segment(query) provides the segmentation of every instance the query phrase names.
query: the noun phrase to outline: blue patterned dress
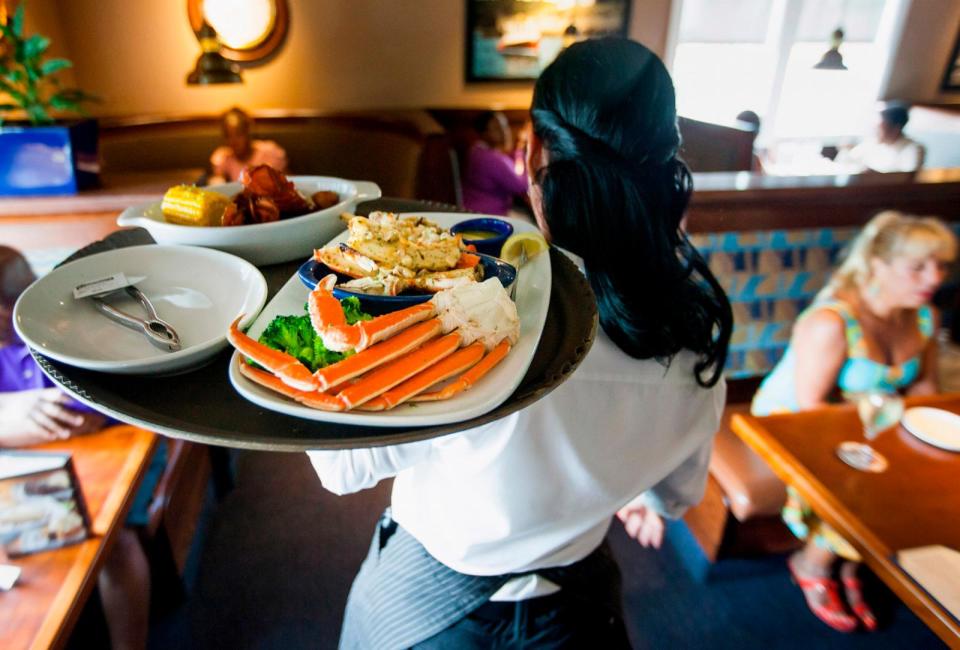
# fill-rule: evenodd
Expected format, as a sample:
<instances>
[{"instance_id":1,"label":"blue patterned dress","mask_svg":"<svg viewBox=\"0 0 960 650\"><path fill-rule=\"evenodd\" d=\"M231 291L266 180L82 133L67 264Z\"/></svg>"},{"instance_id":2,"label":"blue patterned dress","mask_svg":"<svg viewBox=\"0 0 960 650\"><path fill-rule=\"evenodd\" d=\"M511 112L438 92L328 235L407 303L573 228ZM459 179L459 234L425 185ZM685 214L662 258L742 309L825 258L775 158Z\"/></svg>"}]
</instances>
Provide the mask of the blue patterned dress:
<instances>
[{"instance_id":1,"label":"blue patterned dress","mask_svg":"<svg viewBox=\"0 0 960 650\"><path fill-rule=\"evenodd\" d=\"M833 311L843 319L847 344L847 357L837 377L837 384L843 393L857 393L876 390L893 392L906 388L920 376L922 365L922 353L900 364L888 365L870 359L861 326L846 303L835 299L816 303L800 315L801 319L821 309ZM860 561L859 554L843 537L821 520L793 487L787 485L787 500L782 512L783 520L797 537L804 540L813 539L817 545L845 558ZM762 383L752 402L751 411L755 416L800 411L796 393L796 355L792 345L774 369ZM933 334L934 324L932 310L926 304L918 310L917 325L925 345Z\"/></svg>"}]
</instances>

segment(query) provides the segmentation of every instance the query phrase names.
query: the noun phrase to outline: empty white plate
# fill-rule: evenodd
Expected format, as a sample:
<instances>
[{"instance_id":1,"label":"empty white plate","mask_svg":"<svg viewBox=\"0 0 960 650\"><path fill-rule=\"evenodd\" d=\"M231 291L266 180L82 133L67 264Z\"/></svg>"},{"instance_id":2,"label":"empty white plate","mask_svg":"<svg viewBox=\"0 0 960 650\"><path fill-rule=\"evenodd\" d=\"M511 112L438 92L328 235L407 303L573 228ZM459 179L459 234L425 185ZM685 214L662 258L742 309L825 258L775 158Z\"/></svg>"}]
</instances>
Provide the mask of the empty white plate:
<instances>
[{"instance_id":1,"label":"empty white plate","mask_svg":"<svg viewBox=\"0 0 960 650\"><path fill-rule=\"evenodd\" d=\"M38 280L21 295L14 309L14 325L21 338L32 348L58 361L82 368L124 374L173 373L202 364L226 346L225 334L231 322L240 314L245 314L242 326L251 323L266 302L267 284L259 270L247 261L220 251L190 246L145 245L118 249L85 257L60 267ZM72 290L80 284L119 273L124 273L128 279L141 278L136 285L152 303L161 318L172 325L180 337L182 348L174 353L153 346L142 333L121 325L97 311L91 299L74 300ZM109 303L142 319L146 314L133 299L110 296Z\"/></svg>"},{"instance_id":2,"label":"empty white plate","mask_svg":"<svg viewBox=\"0 0 960 650\"><path fill-rule=\"evenodd\" d=\"M930 407L915 407L906 410L902 419L902 424L906 430L921 440L929 444L946 450L960 452L960 415L944 410Z\"/></svg>"}]
</instances>

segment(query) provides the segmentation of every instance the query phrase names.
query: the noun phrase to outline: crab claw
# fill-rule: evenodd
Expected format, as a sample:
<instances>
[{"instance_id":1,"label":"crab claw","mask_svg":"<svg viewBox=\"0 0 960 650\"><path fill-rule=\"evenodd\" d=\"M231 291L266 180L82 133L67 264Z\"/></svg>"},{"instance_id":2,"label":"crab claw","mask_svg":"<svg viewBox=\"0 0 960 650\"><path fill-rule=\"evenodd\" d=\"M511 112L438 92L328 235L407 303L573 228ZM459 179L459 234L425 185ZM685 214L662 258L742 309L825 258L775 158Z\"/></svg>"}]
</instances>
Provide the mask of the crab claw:
<instances>
[{"instance_id":1,"label":"crab claw","mask_svg":"<svg viewBox=\"0 0 960 650\"><path fill-rule=\"evenodd\" d=\"M320 336L325 347L329 350L339 352L351 350L359 352L379 342L384 341L414 324L428 319L434 315L435 309L431 303L423 303L383 315L368 321L360 321L352 325L348 325L341 305L332 292L337 280L336 274L329 274L320 280L308 298L308 310L313 327Z\"/></svg>"},{"instance_id":2,"label":"crab claw","mask_svg":"<svg viewBox=\"0 0 960 650\"><path fill-rule=\"evenodd\" d=\"M348 325L343 309L339 301L332 293L338 277L334 274L329 274L318 282L316 288L308 295L308 311L313 327L321 338L325 347L329 350L337 352L344 352L350 350L355 350L360 342L360 331L354 326Z\"/></svg>"},{"instance_id":3,"label":"crab claw","mask_svg":"<svg viewBox=\"0 0 960 650\"><path fill-rule=\"evenodd\" d=\"M241 360L240 365L241 374L262 386L291 398L309 407L329 411L342 411L346 409L346 404L336 396L321 392L299 390L288 385L274 375L255 368Z\"/></svg>"},{"instance_id":4,"label":"crab claw","mask_svg":"<svg viewBox=\"0 0 960 650\"><path fill-rule=\"evenodd\" d=\"M299 390L308 391L314 391L318 389L318 382L309 369L292 356L264 345L243 333L239 329L239 323L243 317L242 313L231 325L227 333L227 340L242 354L252 359L275 375L286 385Z\"/></svg>"}]
</instances>

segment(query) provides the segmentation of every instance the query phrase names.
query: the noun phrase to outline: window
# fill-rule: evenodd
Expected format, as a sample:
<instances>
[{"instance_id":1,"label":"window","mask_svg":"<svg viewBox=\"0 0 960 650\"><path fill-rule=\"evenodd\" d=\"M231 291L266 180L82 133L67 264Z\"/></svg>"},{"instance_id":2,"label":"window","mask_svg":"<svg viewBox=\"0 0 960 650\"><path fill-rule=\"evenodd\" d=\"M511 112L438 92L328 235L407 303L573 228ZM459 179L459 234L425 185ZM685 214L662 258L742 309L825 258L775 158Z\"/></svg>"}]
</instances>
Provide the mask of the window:
<instances>
[{"instance_id":1,"label":"window","mask_svg":"<svg viewBox=\"0 0 960 650\"><path fill-rule=\"evenodd\" d=\"M679 6L672 66L680 115L721 124L731 124L739 112L749 109L761 116L761 141L815 138L823 140L839 140L867 132L874 125L878 91L890 55L893 29L902 0L674 0ZM822 70L813 68L828 48L831 33L840 25L846 33L840 49L847 70Z\"/></svg>"}]
</instances>

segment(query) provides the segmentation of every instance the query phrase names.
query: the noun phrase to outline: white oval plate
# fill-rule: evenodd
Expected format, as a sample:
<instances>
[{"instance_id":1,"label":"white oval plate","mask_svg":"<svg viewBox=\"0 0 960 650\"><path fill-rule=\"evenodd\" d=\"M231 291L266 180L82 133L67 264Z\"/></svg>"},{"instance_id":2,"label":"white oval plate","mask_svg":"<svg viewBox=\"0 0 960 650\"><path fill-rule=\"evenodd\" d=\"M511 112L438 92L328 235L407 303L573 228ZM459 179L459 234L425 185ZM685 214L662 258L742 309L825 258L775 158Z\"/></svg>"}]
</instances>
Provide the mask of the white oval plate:
<instances>
[{"instance_id":1,"label":"white oval plate","mask_svg":"<svg viewBox=\"0 0 960 650\"><path fill-rule=\"evenodd\" d=\"M902 419L902 424L907 431L926 443L949 451L960 452L960 415L944 410L930 407L914 407L906 410Z\"/></svg>"},{"instance_id":2,"label":"white oval plate","mask_svg":"<svg viewBox=\"0 0 960 650\"><path fill-rule=\"evenodd\" d=\"M225 334L231 322L241 314L245 314L244 323L251 323L265 303L267 294L266 281L258 269L242 259L219 251L187 246L145 245L118 249L85 257L57 268L31 285L16 302L13 318L17 333L30 347L58 361L82 368L123 374L174 373L202 364L227 345ZM153 304L161 318L170 323L181 337L182 349L175 352L165 351L151 344L143 334L114 322L96 310L91 299L74 300L72 290L79 284L111 275L122 271L128 279L145 278L135 284ZM111 297L109 302L142 319L146 314L134 300Z\"/></svg>"},{"instance_id":3,"label":"white oval plate","mask_svg":"<svg viewBox=\"0 0 960 650\"><path fill-rule=\"evenodd\" d=\"M355 425L393 427L429 426L458 422L482 415L497 407L512 394L523 378L534 356L546 318L550 300L552 270L549 254L540 254L522 267L518 276L515 301L520 319L520 338L508 356L470 389L444 401L403 404L392 410L381 412L350 411L346 412L330 412L309 408L256 384L242 375L237 367L242 358L236 351L232 357L229 370L230 381L241 395L255 404L274 411L306 419ZM256 339L277 315L302 314L309 291L295 274L272 299L247 332ZM447 228L462 220L483 215L452 213L419 213L414 213ZM537 231L536 227L527 221L498 217L510 221L517 232ZM337 242L347 239L345 231L332 241Z\"/></svg>"},{"instance_id":4,"label":"white oval plate","mask_svg":"<svg viewBox=\"0 0 960 650\"><path fill-rule=\"evenodd\" d=\"M258 266L307 257L347 226L339 217L343 212L353 212L359 202L381 197L381 190L375 183L320 176L288 176L299 191L308 196L320 190L336 191L342 200L328 209L267 223L228 227L199 227L167 223L162 214L160 201L129 208L123 211L116 221L122 227L144 227L158 244L177 244L209 247L237 255ZM209 186L205 188L232 197L242 189L240 182Z\"/></svg>"}]
</instances>

